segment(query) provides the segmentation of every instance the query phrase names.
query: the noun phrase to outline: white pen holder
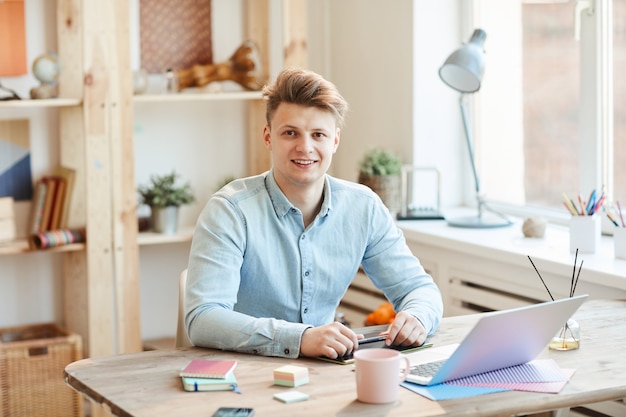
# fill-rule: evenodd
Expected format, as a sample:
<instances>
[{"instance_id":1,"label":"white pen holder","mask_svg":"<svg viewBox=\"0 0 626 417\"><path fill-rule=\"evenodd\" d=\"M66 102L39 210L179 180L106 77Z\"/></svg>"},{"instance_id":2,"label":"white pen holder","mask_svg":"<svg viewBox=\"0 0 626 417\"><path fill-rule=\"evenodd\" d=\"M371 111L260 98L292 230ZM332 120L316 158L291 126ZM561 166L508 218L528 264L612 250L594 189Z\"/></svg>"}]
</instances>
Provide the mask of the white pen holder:
<instances>
[{"instance_id":1,"label":"white pen holder","mask_svg":"<svg viewBox=\"0 0 626 417\"><path fill-rule=\"evenodd\" d=\"M614 239L614 246L615 258L626 259L626 228L622 227L614 228L613 241Z\"/></svg>"},{"instance_id":2,"label":"white pen holder","mask_svg":"<svg viewBox=\"0 0 626 417\"><path fill-rule=\"evenodd\" d=\"M573 216L570 220L569 226L570 236L570 252L574 253L577 250L582 253L595 253L600 244L601 232L601 216L593 215L591 216Z\"/></svg>"}]
</instances>

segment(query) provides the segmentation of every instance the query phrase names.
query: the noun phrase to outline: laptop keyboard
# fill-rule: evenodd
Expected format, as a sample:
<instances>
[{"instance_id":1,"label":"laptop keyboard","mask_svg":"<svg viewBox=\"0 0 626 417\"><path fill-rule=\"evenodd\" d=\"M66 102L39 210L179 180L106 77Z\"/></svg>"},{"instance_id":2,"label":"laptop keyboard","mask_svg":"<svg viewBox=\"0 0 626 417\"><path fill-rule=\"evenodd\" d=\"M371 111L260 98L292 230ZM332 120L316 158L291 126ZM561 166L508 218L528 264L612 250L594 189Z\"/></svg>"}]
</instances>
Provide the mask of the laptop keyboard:
<instances>
[{"instance_id":1,"label":"laptop keyboard","mask_svg":"<svg viewBox=\"0 0 626 417\"><path fill-rule=\"evenodd\" d=\"M445 362L445 360L441 360L439 361L435 361L411 366L409 373L420 377L426 377L426 378L434 376L436 372L440 369Z\"/></svg>"}]
</instances>

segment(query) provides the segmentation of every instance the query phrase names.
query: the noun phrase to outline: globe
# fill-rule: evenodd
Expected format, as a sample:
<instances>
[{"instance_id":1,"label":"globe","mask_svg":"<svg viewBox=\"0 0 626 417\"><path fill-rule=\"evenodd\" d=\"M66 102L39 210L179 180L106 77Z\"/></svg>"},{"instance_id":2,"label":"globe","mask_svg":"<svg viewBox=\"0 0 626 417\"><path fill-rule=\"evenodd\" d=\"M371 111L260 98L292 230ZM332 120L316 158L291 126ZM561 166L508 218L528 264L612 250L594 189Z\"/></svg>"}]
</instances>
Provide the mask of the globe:
<instances>
[{"instance_id":1,"label":"globe","mask_svg":"<svg viewBox=\"0 0 626 417\"><path fill-rule=\"evenodd\" d=\"M54 52L47 52L37 57L33 63L32 70L35 77L43 84L56 84L60 71L60 65L58 57Z\"/></svg>"}]
</instances>

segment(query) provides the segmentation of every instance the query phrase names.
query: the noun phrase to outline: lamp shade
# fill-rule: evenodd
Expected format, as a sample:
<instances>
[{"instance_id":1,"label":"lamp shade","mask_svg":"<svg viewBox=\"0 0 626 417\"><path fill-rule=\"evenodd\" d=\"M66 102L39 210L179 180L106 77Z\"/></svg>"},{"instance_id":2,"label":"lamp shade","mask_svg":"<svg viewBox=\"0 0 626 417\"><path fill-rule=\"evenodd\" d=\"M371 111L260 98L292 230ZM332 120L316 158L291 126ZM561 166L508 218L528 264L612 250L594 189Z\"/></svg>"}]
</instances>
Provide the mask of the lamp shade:
<instances>
[{"instance_id":1,"label":"lamp shade","mask_svg":"<svg viewBox=\"0 0 626 417\"><path fill-rule=\"evenodd\" d=\"M443 82L452 88L462 93L473 93L480 89L484 68L484 54L483 45L486 38L486 32L481 29L475 29L468 43L459 48L450 55L439 70L439 75Z\"/></svg>"}]
</instances>

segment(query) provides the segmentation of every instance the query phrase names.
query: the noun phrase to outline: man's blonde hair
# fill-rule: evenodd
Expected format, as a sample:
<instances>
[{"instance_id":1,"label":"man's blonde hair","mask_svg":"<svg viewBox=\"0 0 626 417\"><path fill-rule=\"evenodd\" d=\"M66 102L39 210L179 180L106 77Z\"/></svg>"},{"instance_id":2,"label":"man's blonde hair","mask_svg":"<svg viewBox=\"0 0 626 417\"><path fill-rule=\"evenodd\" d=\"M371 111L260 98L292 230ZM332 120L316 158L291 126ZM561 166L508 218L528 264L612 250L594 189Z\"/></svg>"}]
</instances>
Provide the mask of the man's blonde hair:
<instances>
[{"instance_id":1,"label":"man's blonde hair","mask_svg":"<svg viewBox=\"0 0 626 417\"><path fill-rule=\"evenodd\" d=\"M335 85L318 74L312 71L295 68L290 68L282 71L273 83L263 88L263 98L267 101L266 114L266 121L268 125L280 104L284 102L311 107L315 107L330 113L334 116L338 129L343 126L346 113L348 109L348 104L338 91Z\"/></svg>"}]
</instances>

